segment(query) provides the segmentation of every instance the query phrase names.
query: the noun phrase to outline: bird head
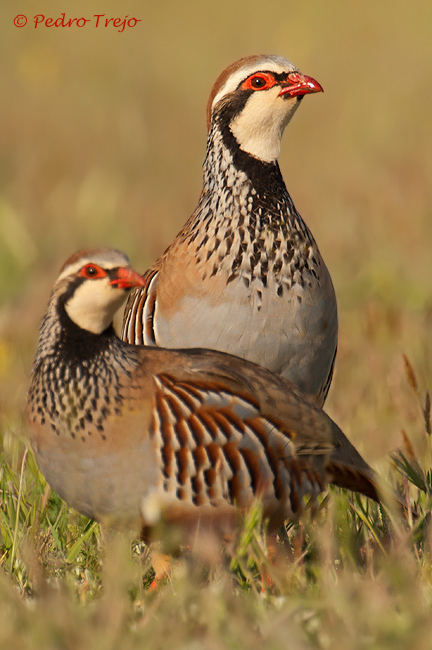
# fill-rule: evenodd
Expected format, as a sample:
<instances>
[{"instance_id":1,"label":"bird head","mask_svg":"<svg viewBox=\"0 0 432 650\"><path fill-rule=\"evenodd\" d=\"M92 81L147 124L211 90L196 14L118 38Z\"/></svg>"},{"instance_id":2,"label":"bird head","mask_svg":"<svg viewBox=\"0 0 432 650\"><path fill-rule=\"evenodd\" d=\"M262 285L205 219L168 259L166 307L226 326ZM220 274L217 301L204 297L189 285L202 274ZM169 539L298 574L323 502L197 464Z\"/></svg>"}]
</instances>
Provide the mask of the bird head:
<instances>
[{"instance_id":1,"label":"bird head","mask_svg":"<svg viewBox=\"0 0 432 650\"><path fill-rule=\"evenodd\" d=\"M222 127L228 127L233 135L240 149L265 162L274 162L279 155L281 138L285 127L294 113L304 95L323 91L321 85L312 78L301 74L295 66L283 57L258 55L241 59L230 66L220 75L211 92L207 108L208 128L214 121Z\"/></svg>"},{"instance_id":2,"label":"bird head","mask_svg":"<svg viewBox=\"0 0 432 650\"><path fill-rule=\"evenodd\" d=\"M114 316L126 298L128 289L138 286L145 286L145 281L141 275L131 269L128 258L122 252L112 249L96 249L79 251L69 258L63 267L54 289L53 296L63 304L68 315L74 323L83 329L98 334L102 333L113 322Z\"/></svg>"}]
</instances>

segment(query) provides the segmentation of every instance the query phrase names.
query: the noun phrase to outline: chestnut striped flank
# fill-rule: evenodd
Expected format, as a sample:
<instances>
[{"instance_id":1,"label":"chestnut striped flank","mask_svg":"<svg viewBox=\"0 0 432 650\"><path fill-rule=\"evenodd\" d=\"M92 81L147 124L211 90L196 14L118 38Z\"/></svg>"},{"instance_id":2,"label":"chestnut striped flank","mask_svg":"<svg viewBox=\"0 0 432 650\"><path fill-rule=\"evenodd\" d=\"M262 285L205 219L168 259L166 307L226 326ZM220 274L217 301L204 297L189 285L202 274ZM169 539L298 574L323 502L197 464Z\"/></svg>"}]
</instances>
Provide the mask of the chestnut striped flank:
<instances>
[{"instance_id":1,"label":"chestnut striped flank","mask_svg":"<svg viewBox=\"0 0 432 650\"><path fill-rule=\"evenodd\" d=\"M156 447L163 479L163 490L167 495L175 497L185 504L198 506L230 504L245 507L250 505L255 497L262 496L266 502L280 502L284 511L296 514L300 511L304 494L316 495L323 489L323 482L313 464L313 458L306 456L300 458L296 455L292 435L276 420L262 415L254 398L245 394L240 395L227 389L226 385L207 382L178 382L166 373L155 377L156 390L151 434Z\"/></svg>"},{"instance_id":2,"label":"chestnut striped flank","mask_svg":"<svg viewBox=\"0 0 432 650\"><path fill-rule=\"evenodd\" d=\"M155 325L156 294L154 287L157 277L157 271L153 271L148 273L145 277L147 284L143 289L142 293L136 294L132 308L125 313L125 317L123 325L123 337L128 343L135 344L156 345Z\"/></svg>"}]
</instances>

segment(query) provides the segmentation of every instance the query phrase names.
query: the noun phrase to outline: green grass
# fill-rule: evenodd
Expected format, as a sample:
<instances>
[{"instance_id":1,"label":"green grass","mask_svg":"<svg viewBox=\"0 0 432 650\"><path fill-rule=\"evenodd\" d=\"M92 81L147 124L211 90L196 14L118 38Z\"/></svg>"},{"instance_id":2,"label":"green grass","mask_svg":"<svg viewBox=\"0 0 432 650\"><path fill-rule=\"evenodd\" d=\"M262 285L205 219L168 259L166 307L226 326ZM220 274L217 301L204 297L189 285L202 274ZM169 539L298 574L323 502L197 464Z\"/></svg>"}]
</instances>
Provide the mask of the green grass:
<instances>
[{"instance_id":1,"label":"green grass","mask_svg":"<svg viewBox=\"0 0 432 650\"><path fill-rule=\"evenodd\" d=\"M291 648L366 647L386 648L423 647L431 633L430 608L432 593L430 518L432 487L430 400L427 392L425 399L412 366L407 362L407 387L418 406L418 424L427 433L421 461L406 433L403 449L395 457L390 480L409 492L417 517L395 515L359 496L332 489L315 514L288 526L289 553L280 542L277 561L270 560L259 505L239 521L240 534L236 544L222 552L216 544L210 553L218 560L210 566L203 565L199 548L174 559L169 577L155 585L147 547L120 532L104 538L98 525L68 508L47 486L27 445L14 441L3 454L0 478L0 566L0 647L77 649L86 646L98 648L163 648L169 643L176 647L285 648L288 635ZM165 529L161 538L171 535Z\"/></svg>"},{"instance_id":2,"label":"green grass","mask_svg":"<svg viewBox=\"0 0 432 650\"><path fill-rule=\"evenodd\" d=\"M430 647L432 620L430 510L431 480L430 408L426 399L432 383L432 277L430 260L432 235L432 150L430 69L432 17L429 2L325 2L232 2L147 5L131 0L122 8L106 0L105 13L142 17L140 28L119 35L109 31L13 28L15 13L57 15L63 10L50 0L37 7L25 0L18 9L3 3L0 10L0 85L3 90L0 136L0 649L67 648L237 648L398 649ZM150 590L153 578L146 549L126 537L104 540L98 526L75 513L47 488L26 445L25 398L38 327L56 274L67 256L80 247L109 244L127 251L136 267L144 270L164 249L193 210L199 193L205 142L205 105L212 82L224 66L242 55L258 52L282 53L323 84L326 93L306 98L284 137L280 165L296 205L312 229L332 275L339 303L340 329L336 371L326 409L383 478L409 491L412 504L418 501L422 515L415 521L398 522L367 501L331 489L316 517L289 527L293 557L274 568L267 561L266 540L253 514L243 525L240 544L225 556L220 566L205 571L183 556L175 559L170 580ZM88 15L88 3L76 0L71 14ZM263 570L272 575L273 587L261 580Z\"/></svg>"}]
</instances>

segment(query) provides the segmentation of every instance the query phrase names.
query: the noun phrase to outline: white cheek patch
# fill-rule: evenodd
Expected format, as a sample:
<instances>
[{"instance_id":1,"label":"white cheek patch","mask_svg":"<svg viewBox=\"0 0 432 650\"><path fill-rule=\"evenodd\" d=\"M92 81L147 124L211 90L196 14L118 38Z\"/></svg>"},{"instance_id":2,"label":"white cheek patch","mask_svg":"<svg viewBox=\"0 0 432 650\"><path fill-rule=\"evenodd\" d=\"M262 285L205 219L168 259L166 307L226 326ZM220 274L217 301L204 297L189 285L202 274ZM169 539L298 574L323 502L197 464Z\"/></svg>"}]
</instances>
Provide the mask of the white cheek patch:
<instances>
[{"instance_id":1,"label":"white cheek patch","mask_svg":"<svg viewBox=\"0 0 432 650\"><path fill-rule=\"evenodd\" d=\"M83 329L98 334L102 333L113 321L115 314L127 297L127 292L122 290L117 289L110 285L108 277L103 279L87 280L80 286L77 289L65 306L66 311L73 322Z\"/></svg>"},{"instance_id":2,"label":"white cheek patch","mask_svg":"<svg viewBox=\"0 0 432 650\"><path fill-rule=\"evenodd\" d=\"M256 92L250 96L243 110L231 121L230 128L241 149L255 157L266 162L272 162L276 160L279 154L282 135L285 127L294 113L300 102L295 98L279 97L280 87L276 86L268 90Z\"/></svg>"}]
</instances>

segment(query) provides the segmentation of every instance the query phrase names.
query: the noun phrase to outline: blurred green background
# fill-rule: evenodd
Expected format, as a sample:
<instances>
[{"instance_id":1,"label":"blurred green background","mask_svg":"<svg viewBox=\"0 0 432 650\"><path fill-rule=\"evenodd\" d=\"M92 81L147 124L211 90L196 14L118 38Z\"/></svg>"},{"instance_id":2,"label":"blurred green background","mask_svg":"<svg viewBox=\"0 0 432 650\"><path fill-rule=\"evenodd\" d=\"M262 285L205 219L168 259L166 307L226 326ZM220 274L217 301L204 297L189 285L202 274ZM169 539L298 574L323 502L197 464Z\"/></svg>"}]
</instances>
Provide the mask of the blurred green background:
<instances>
[{"instance_id":1,"label":"blurred green background","mask_svg":"<svg viewBox=\"0 0 432 650\"><path fill-rule=\"evenodd\" d=\"M78 0L66 6L44 0L16 3L6 0L0 7L0 84L2 89L0 144L0 421L1 433L25 436L22 412L39 322L58 271L67 256L82 246L109 245L126 250L137 269L144 271L167 246L193 210L199 197L206 135L205 106L213 82L224 67L241 56L260 52L284 55L323 85L325 94L307 97L284 135L280 164L290 193L317 240L333 278L339 302L340 338L335 378L326 407L371 462L379 468L387 452L399 444L401 427L408 430L416 417L401 355L407 354L424 385L431 382L432 276L431 104L432 8L430 1L266 1L170 2L148 3L134 1L85 3ZM120 33L112 26L95 28L93 21L82 28L33 27L33 15L58 18L63 10L67 18L104 14L108 17L134 16L142 22ZM19 30L12 22L18 13L27 15L29 23Z\"/></svg>"}]
</instances>

